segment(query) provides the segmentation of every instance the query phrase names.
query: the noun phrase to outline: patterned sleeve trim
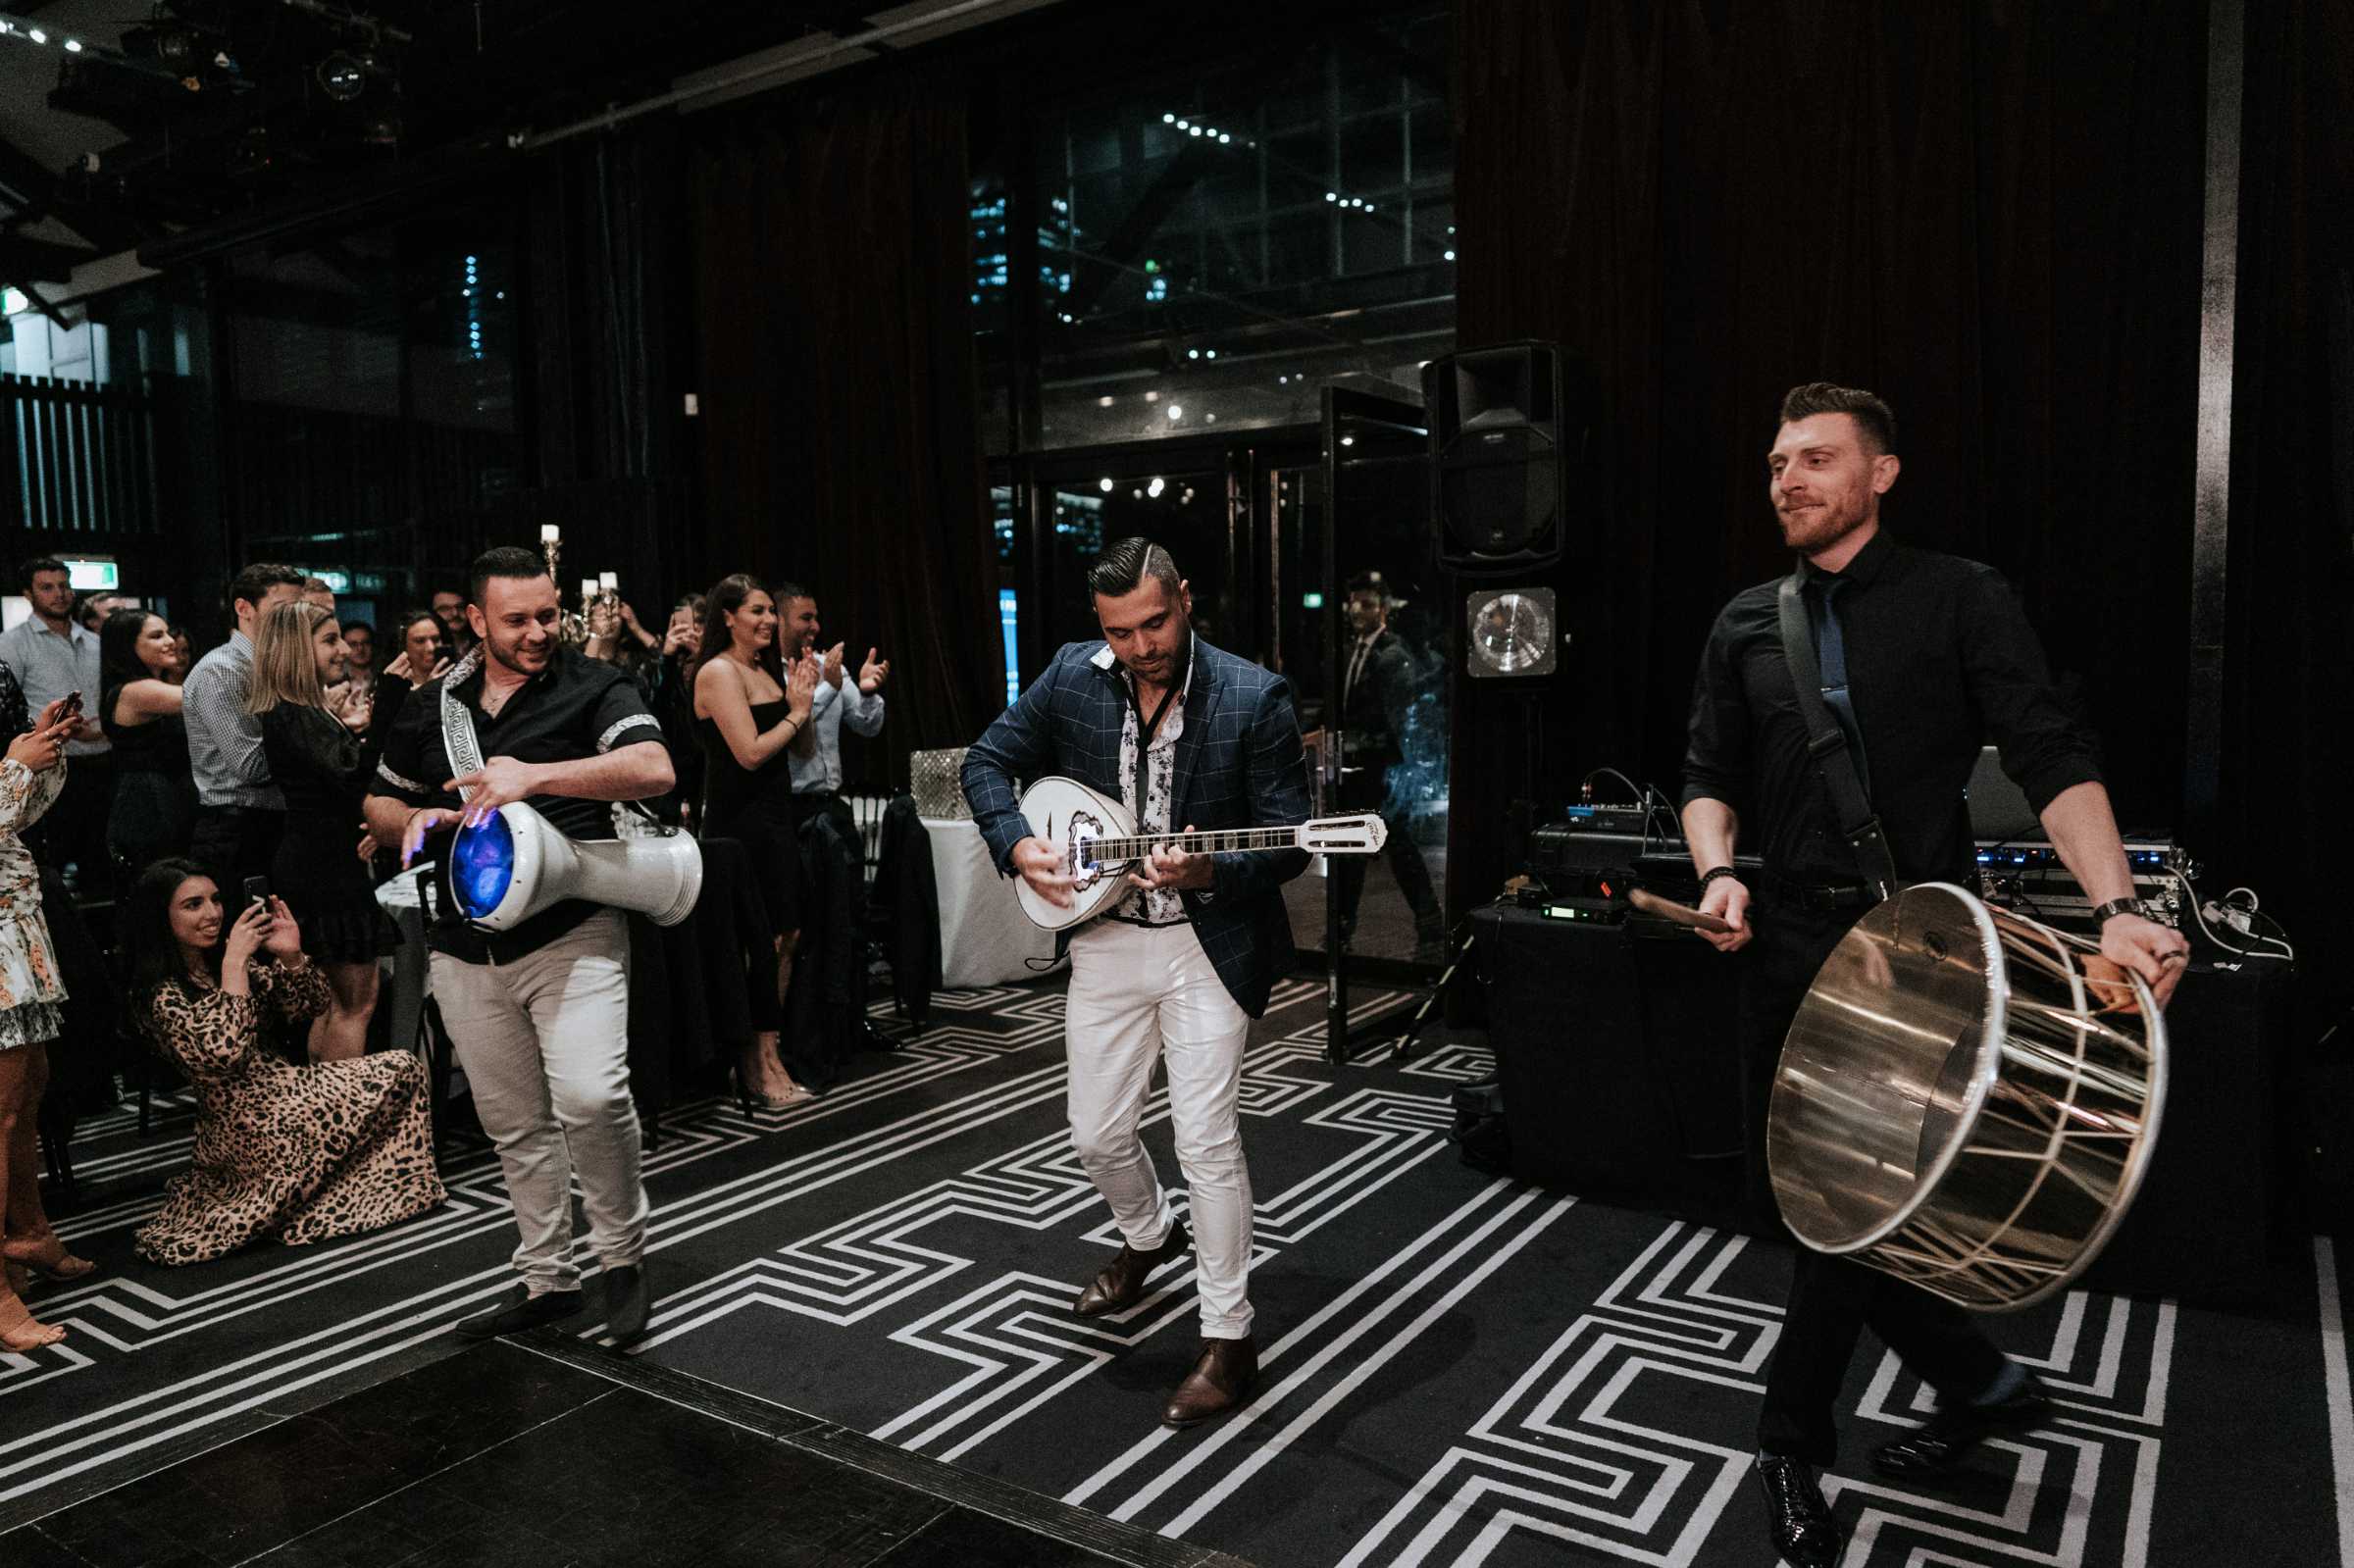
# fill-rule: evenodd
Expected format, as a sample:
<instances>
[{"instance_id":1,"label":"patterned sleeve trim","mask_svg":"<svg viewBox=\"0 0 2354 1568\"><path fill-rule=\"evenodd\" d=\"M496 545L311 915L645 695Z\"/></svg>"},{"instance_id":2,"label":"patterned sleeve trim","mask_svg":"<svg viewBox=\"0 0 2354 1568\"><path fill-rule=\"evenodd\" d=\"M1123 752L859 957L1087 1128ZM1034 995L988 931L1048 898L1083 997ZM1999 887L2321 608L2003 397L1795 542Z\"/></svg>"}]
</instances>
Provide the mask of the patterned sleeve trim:
<instances>
[{"instance_id":1,"label":"patterned sleeve trim","mask_svg":"<svg viewBox=\"0 0 2354 1568\"><path fill-rule=\"evenodd\" d=\"M380 759L377 770L377 776L397 788L413 793L430 793L429 787L396 772L386 763Z\"/></svg>"},{"instance_id":2,"label":"patterned sleeve trim","mask_svg":"<svg viewBox=\"0 0 2354 1568\"><path fill-rule=\"evenodd\" d=\"M652 727L659 734L661 728L659 720L647 713L629 715L609 727L598 738L595 749L600 753L610 751L619 735L632 728L641 726Z\"/></svg>"}]
</instances>

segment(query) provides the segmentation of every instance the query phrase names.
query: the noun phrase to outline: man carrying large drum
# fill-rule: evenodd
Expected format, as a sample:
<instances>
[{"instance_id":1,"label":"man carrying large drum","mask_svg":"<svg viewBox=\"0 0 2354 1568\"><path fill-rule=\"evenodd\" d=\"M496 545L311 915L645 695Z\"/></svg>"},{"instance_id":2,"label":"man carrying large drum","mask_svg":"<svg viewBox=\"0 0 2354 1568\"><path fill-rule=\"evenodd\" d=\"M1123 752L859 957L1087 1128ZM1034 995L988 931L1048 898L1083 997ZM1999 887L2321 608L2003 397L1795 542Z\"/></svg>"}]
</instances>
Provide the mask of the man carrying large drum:
<instances>
[{"instance_id":1,"label":"man carrying large drum","mask_svg":"<svg viewBox=\"0 0 2354 1568\"><path fill-rule=\"evenodd\" d=\"M1771 1215L1774 1177L1797 1192L1796 1173L1785 1169L1801 1104L1785 1092L1769 1176L1766 1127L1784 1043L1816 979L1851 964L1885 990L1959 945L1960 967L1940 966L1939 985L1998 966L2007 943L2037 964L2032 934L1995 932L1973 900L1956 890L1917 889L1848 934L1898 887L1922 883L1975 884L1964 788L1982 743L1991 738L2070 871L2098 904L2099 951L2073 961L2111 1013L2165 1003L2188 959L2182 935L2142 916L2095 754L2053 691L2040 646L2014 594L1990 567L1898 544L1879 529L1879 500L1898 478L1892 415L1870 392L1812 382L1787 394L1768 462L1770 498L1786 544L1802 558L1791 577L1743 591L1716 618L1695 683L1683 796L1683 829L1705 888L1700 910L1730 928L1703 935L1723 952L1746 949L1739 1030L1747 1101L1748 1201L1760 1217ZM1822 1236L1802 1225L1784 1322L1767 1376L1756 1470L1767 1497L1775 1549L1800 1568L1836 1562L1842 1541L1814 1474L1836 1457L1835 1400L1862 1329L1868 1326L1939 1394L1936 1415L1872 1457L1881 1473L1908 1478L1950 1468L1991 1434L2039 1425L2049 1404L2036 1380L1995 1348L1962 1306L1912 1282L1941 1269L1951 1234L1925 1225L1905 1245L1927 1258L1902 1278L1821 1250ZM1985 1085L1931 1080L1899 1135L1923 1165L1942 1164L1936 1119L1969 1123L1984 1110ZM1951 1060L1984 1068L2000 1052L1971 1034L1985 1019L1965 1009L1948 1019L1963 1035ZM1735 836L1746 820L1766 870L1756 889L1734 873ZM1849 1219L1881 1200L1851 1194ZM2129 1032L2115 1032L2124 1057L2137 1047Z\"/></svg>"}]
</instances>

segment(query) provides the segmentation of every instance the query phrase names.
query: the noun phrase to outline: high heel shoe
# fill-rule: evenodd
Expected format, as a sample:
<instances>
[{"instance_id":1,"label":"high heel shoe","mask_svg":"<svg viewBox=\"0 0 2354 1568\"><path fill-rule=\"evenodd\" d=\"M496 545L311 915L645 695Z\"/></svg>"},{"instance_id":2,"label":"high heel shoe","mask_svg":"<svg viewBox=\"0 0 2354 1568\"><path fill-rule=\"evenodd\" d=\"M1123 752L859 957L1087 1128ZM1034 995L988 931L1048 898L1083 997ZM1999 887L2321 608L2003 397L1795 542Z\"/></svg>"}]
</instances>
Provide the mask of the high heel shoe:
<instances>
[{"instance_id":1,"label":"high heel shoe","mask_svg":"<svg viewBox=\"0 0 2354 1568\"><path fill-rule=\"evenodd\" d=\"M29 1351L60 1342L68 1337L64 1326L42 1324L35 1320L24 1302L13 1295L0 1304L0 1349L15 1352Z\"/></svg>"},{"instance_id":2,"label":"high heel shoe","mask_svg":"<svg viewBox=\"0 0 2354 1568\"><path fill-rule=\"evenodd\" d=\"M52 1235L48 1239L51 1250L44 1256L37 1248L38 1244L25 1240L11 1240L0 1244L0 1252L12 1269L24 1267L47 1282L60 1283L82 1279L96 1270L96 1263L72 1255L62 1239Z\"/></svg>"},{"instance_id":3,"label":"high heel shoe","mask_svg":"<svg viewBox=\"0 0 2354 1568\"><path fill-rule=\"evenodd\" d=\"M793 1108L817 1097L814 1091L796 1084L785 1096L773 1095L750 1087L740 1066L733 1073L740 1109L747 1115L756 1109L777 1112Z\"/></svg>"}]
</instances>

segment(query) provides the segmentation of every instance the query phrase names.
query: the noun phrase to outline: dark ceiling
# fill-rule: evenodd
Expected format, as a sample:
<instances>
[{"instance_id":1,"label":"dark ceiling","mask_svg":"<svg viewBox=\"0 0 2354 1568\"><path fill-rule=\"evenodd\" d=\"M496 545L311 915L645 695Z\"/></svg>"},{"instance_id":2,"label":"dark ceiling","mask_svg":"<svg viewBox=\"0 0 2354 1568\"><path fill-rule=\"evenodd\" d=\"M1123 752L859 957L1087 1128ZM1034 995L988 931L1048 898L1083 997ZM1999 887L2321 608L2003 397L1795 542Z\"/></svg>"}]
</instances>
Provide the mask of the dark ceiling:
<instances>
[{"instance_id":1,"label":"dark ceiling","mask_svg":"<svg viewBox=\"0 0 2354 1568\"><path fill-rule=\"evenodd\" d=\"M0 136L0 280L63 279L75 264L397 166L412 166L468 143L546 129L667 91L681 76L787 45L868 33L880 6L820 0L669 0L633 6L559 0L390 0L361 7L315 0L116 0L102 27L88 7L44 0L0 0L0 20L14 21L20 36L2 40L19 71L49 69L23 56L29 26L60 34L36 51L57 61L44 124ZM58 48L67 22L86 39L75 55ZM68 125L79 131L78 145L52 132Z\"/></svg>"}]
</instances>

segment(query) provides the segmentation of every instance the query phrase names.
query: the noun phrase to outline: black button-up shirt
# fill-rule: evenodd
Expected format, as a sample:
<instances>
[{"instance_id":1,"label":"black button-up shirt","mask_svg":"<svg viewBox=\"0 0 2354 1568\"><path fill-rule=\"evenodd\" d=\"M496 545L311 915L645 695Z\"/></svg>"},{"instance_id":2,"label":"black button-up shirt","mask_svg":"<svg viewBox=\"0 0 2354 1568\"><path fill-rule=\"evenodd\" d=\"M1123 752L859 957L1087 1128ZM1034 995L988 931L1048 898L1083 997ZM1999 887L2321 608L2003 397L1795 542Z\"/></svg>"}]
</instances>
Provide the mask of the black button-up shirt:
<instances>
[{"instance_id":1,"label":"black button-up shirt","mask_svg":"<svg viewBox=\"0 0 2354 1568\"><path fill-rule=\"evenodd\" d=\"M1948 880L1974 888L1974 851L1964 793L1981 745L1991 743L2038 815L2062 790L2101 777L2093 751L2052 688L2042 649L2014 592L1995 570L1972 561L1896 544L1883 529L1838 575L1851 582L1837 597L1852 699L1869 769L1872 796L1900 880ZM1808 750L1808 733L1779 637L1778 580L1745 590L1726 605L1712 630L1695 683L1682 799L1715 798L1733 805L1769 873L1804 884L1855 883L1861 874ZM1810 611L1819 617L1821 594L1809 593Z\"/></svg>"},{"instance_id":2,"label":"black button-up shirt","mask_svg":"<svg viewBox=\"0 0 2354 1568\"><path fill-rule=\"evenodd\" d=\"M462 808L442 735L440 710L444 680L457 677L456 694L470 707L483 758L509 757L533 765L580 760L630 744L665 741L661 727L635 682L617 666L588 659L573 647L558 647L548 666L510 696L495 716L480 708L484 677L479 656L472 656L410 694L384 745L370 792L399 799L413 807ZM566 899L501 934L483 934L446 908L429 933L432 947L468 962L510 961L543 945L579 926L601 906ZM540 794L527 801L556 828L577 840L614 838L609 802ZM427 847L436 857L445 850L452 834L444 829Z\"/></svg>"}]
</instances>

